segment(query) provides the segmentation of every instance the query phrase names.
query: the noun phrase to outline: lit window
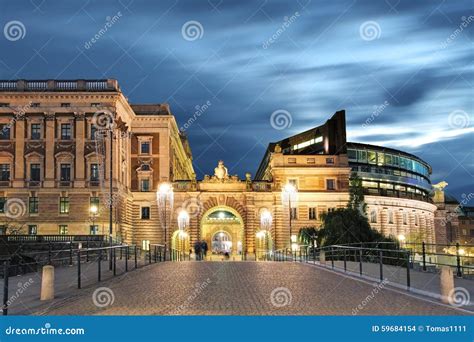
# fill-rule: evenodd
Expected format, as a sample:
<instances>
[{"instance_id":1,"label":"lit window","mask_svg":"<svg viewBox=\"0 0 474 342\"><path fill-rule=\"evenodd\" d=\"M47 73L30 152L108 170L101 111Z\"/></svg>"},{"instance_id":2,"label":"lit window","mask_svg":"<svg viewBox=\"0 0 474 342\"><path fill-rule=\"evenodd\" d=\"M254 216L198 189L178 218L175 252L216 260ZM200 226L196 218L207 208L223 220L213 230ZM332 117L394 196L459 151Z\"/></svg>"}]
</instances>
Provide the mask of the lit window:
<instances>
[{"instance_id":1,"label":"lit window","mask_svg":"<svg viewBox=\"0 0 474 342\"><path fill-rule=\"evenodd\" d=\"M316 208L309 208L309 219L312 220L316 220L317 218L317 212Z\"/></svg>"},{"instance_id":2,"label":"lit window","mask_svg":"<svg viewBox=\"0 0 474 342\"><path fill-rule=\"evenodd\" d=\"M37 235L37 225L28 225L28 234L31 235Z\"/></svg>"},{"instance_id":3,"label":"lit window","mask_svg":"<svg viewBox=\"0 0 474 342\"><path fill-rule=\"evenodd\" d=\"M60 197L60 214L68 214L69 212L69 198L67 197Z\"/></svg>"},{"instance_id":4,"label":"lit window","mask_svg":"<svg viewBox=\"0 0 474 342\"><path fill-rule=\"evenodd\" d=\"M141 207L141 219L150 219L150 207Z\"/></svg>"},{"instance_id":5,"label":"lit window","mask_svg":"<svg viewBox=\"0 0 474 342\"><path fill-rule=\"evenodd\" d=\"M68 233L68 226L66 225L59 225L59 235L67 235Z\"/></svg>"},{"instance_id":6,"label":"lit window","mask_svg":"<svg viewBox=\"0 0 474 342\"><path fill-rule=\"evenodd\" d=\"M90 164L90 181L98 181L99 179L99 168L98 164L94 163L92 164Z\"/></svg>"},{"instance_id":7,"label":"lit window","mask_svg":"<svg viewBox=\"0 0 474 342\"><path fill-rule=\"evenodd\" d=\"M142 240L142 250L148 251L150 246L150 240Z\"/></svg>"},{"instance_id":8,"label":"lit window","mask_svg":"<svg viewBox=\"0 0 474 342\"><path fill-rule=\"evenodd\" d=\"M97 235L98 233L98 225L90 225L90 233L88 234L93 235Z\"/></svg>"},{"instance_id":9,"label":"lit window","mask_svg":"<svg viewBox=\"0 0 474 342\"><path fill-rule=\"evenodd\" d=\"M290 210L291 215L291 219L295 219L296 221L297 217L297 208L291 208L291 212Z\"/></svg>"}]
</instances>

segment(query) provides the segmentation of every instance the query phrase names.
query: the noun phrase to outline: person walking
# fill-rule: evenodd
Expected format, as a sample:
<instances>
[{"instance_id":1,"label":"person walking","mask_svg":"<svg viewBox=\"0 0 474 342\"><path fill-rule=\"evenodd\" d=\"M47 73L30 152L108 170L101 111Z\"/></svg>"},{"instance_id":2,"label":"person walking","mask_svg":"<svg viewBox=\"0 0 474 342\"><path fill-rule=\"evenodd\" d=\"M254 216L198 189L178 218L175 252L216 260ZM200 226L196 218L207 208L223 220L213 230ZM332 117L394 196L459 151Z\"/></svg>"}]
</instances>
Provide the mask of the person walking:
<instances>
[{"instance_id":1,"label":"person walking","mask_svg":"<svg viewBox=\"0 0 474 342\"><path fill-rule=\"evenodd\" d=\"M205 260L207 256L208 246L206 241L204 240L202 240L201 243L201 248L203 255L204 260Z\"/></svg>"},{"instance_id":2,"label":"person walking","mask_svg":"<svg viewBox=\"0 0 474 342\"><path fill-rule=\"evenodd\" d=\"M201 261L201 243L198 241L197 240L194 244L195 260L199 261L200 259Z\"/></svg>"}]
</instances>

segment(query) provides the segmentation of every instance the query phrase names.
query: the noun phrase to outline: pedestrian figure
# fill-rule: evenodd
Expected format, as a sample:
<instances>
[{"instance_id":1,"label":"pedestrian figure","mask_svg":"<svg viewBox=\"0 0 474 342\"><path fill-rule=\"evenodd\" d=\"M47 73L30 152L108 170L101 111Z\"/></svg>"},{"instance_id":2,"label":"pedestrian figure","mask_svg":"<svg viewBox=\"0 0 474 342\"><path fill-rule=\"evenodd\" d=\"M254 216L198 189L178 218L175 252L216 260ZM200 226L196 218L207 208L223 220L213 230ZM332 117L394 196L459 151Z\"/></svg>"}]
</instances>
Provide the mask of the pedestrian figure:
<instances>
[{"instance_id":1,"label":"pedestrian figure","mask_svg":"<svg viewBox=\"0 0 474 342\"><path fill-rule=\"evenodd\" d=\"M206 241L204 240L202 240L201 243L201 249L203 256L204 259L206 259L207 255L208 246Z\"/></svg>"},{"instance_id":2,"label":"pedestrian figure","mask_svg":"<svg viewBox=\"0 0 474 342\"><path fill-rule=\"evenodd\" d=\"M198 241L197 240L194 244L195 259L198 261L201 260L201 243Z\"/></svg>"}]
</instances>

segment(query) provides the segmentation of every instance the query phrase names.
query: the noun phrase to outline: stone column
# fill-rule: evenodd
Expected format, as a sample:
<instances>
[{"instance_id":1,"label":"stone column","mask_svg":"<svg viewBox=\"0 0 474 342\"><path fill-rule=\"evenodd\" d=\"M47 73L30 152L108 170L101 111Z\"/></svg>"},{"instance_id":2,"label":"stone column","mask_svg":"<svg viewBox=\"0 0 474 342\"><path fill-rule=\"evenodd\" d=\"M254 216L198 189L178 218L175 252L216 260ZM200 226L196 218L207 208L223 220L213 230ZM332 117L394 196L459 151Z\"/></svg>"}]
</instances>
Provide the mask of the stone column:
<instances>
[{"instance_id":1,"label":"stone column","mask_svg":"<svg viewBox=\"0 0 474 342\"><path fill-rule=\"evenodd\" d=\"M51 188L55 186L55 156L54 158L55 132L56 127L55 122L55 112L46 112L45 115L45 124L46 128L45 133L45 151L44 174L44 179L43 186Z\"/></svg>"},{"instance_id":2,"label":"stone column","mask_svg":"<svg viewBox=\"0 0 474 342\"><path fill-rule=\"evenodd\" d=\"M85 188L85 161L84 156L85 122L85 112L74 112L75 118L75 149L76 153L75 158L75 169L74 188Z\"/></svg>"},{"instance_id":3,"label":"stone column","mask_svg":"<svg viewBox=\"0 0 474 342\"><path fill-rule=\"evenodd\" d=\"M26 122L25 117L17 114L15 118L16 121L14 126L15 128L15 148L14 171L14 176L13 187L24 187L25 163L24 153L25 141L25 126ZM10 138L13 139L13 137Z\"/></svg>"}]
</instances>

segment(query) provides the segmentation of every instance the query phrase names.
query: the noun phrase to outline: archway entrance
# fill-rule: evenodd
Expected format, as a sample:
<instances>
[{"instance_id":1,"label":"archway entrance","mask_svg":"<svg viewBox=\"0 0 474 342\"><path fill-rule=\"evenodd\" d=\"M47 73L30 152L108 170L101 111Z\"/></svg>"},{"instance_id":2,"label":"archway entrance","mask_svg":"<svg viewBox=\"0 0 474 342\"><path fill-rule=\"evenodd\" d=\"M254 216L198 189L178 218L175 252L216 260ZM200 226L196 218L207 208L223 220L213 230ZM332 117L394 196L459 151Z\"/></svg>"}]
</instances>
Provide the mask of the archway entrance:
<instances>
[{"instance_id":1,"label":"archway entrance","mask_svg":"<svg viewBox=\"0 0 474 342\"><path fill-rule=\"evenodd\" d=\"M190 246L190 238L188 233L179 230L176 230L173 234L171 238L171 256L173 260L185 260L189 258Z\"/></svg>"},{"instance_id":2,"label":"archway entrance","mask_svg":"<svg viewBox=\"0 0 474 342\"><path fill-rule=\"evenodd\" d=\"M201 223L201 239L205 241L209 247L209 250L206 259L218 261L227 260L237 261L242 259L242 254L244 250L244 226L243 221L240 215L235 209L225 206L219 206L210 209L204 214Z\"/></svg>"}]
</instances>

